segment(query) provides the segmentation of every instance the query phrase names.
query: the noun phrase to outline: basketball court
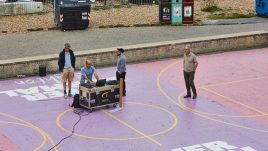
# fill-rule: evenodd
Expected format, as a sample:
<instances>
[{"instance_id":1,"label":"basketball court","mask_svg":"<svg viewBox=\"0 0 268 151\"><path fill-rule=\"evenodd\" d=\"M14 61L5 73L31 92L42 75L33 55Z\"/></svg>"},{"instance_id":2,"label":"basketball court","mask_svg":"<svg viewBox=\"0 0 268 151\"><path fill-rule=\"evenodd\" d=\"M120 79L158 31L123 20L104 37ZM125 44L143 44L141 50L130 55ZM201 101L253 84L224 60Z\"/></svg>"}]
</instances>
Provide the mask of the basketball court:
<instances>
[{"instance_id":1,"label":"basketball court","mask_svg":"<svg viewBox=\"0 0 268 151\"><path fill-rule=\"evenodd\" d=\"M77 110L69 107L72 99L64 99L61 81L59 74L49 75L45 77L33 77L4 80L0 81L0 150L23 151L38 150L42 151L49 150L63 138L71 134L76 123L73 136L63 141L51 150L58 151L268 151L268 94L268 48L230 52L214 54L198 55L199 66L195 75L195 83L198 95L196 100L184 99L185 89L182 67L182 58L178 58L134 64L128 64L126 77L127 91L127 96L123 98L123 108L101 108L92 112ZM97 68L98 75L102 78L115 76L115 66L105 68ZM73 93L78 91L79 79L81 75L77 71L73 89ZM81 120L77 123L80 117L73 112L80 112Z\"/></svg>"}]
</instances>

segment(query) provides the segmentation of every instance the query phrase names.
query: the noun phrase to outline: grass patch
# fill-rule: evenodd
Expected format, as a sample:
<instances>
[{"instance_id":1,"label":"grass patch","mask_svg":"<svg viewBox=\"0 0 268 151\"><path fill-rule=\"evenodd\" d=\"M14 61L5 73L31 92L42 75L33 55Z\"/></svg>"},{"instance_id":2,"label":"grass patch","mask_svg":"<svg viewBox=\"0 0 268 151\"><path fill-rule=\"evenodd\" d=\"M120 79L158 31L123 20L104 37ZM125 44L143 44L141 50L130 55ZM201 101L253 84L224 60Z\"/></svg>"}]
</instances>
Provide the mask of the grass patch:
<instances>
[{"instance_id":1,"label":"grass patch","mask_svg":"<svg viewBox=\"0 0 268 151\"><path fill-rule=\"evenodd\" d=\"M103 26L99 26L99 28L113 28L113 25L101 25Z\"/></svg>"},{"instance_id":2,"label":"grass patch","mask_svg":"<svg viewBox=\"0 0 268 151\"><path fill-rule=\"evenodd\" d=\"M96 11L105 10L109 10L113 8L115 9L126 8L131 8L132 6L128 4L129 5L116 5L102 6L96 6L92 8L92 9Z\"/></svg>"},{"instance_id":3,"label":"grass patch","mask_svg":"<svg viewBox=\"0 0 268 151\"><path fill-rule=\"evenodd\" d=\"M150 26L161 26L161 24L159 23L152 23L154 24L150 24Z\"/></svg>"},{"instance_id":4,"label":"grass patch","mask_svg":"<svg viewBox=\"0 0 268 151\"><path fill-rule=\"evenodd\" d=\"M150 27L157 26L161 26L161 24L159 23L153 23L151 24L135 24L132 26L137 27Z\"/></svg>"},{"instance_id":5,"label":"grass patch","mask_svg":"<svg viewBox=\"0 0 268 151\"><path fill-rule=\"evenodd\" d=\"M116 25L111 25L99 26L99 28L116 28L125 27L129 27L131 26L120 24Z\"/></svg>"},{"instance_id":6,"label":"grass patch","mask_svg":"<svg viewBox=\"0 0 268 151\"><path fill-rule=\"evenodd\" d=\"M114 25L113 28L125 27L129 27L129 26L121 24L116 24L118 25Z\"/></svg>"},{"instance_id":7,"label":"grass patch","mask_svg":"<svg viewBox=\"0 0 268 151\"><path fill-rule=\"evenodd\" d=\"M183 24L171 24L171 26L183 26Z\"/></svg>"},{"instance_id":8,"label":"grass patch","mask_svg":"<svg viewBox=\"0 0 268 151\"><path fill-rule=\"evenodd\" d=\"M207 17L210 19L230 19L245 18L249 18L257 16L254 14L245 14L235 13L229 14L221 13L219 14L214 14Z\"/></svg>"},{"instance_id":9,"label":"grass patch","mask_svg":"<svg viewBox=\"0 0 268 151\"><path fill-rule=\"evenodd\" d=\"M151 25L149 24L135 24L132 26L137 27L147 27Z\"/></svg>"},{"instance_id":10,"label":"grass patch","mask_svg":"<svg viewBox=\"0 0 268 151\"><path fill-rule=\"evenodd\" d=\"M120 5L113 5L113 8L122 8L124 6Z\"/></svg>"},{"instance_id":11,"label":"grass patch","mask_svg":"<svg viewBox=\"0 0 268 151\"><path fill-rule=\"evenodd\" d=\"M257 16L254 14L243 14L237 13L233 13L232 17L235 18L249 18Z\"/></svg>"},{"instance_id":12,"label":"grass patch","mask_svg":"<svg viewBox=\"0 0 268 151\"><path fill-rule=\"evenodd\" d=\"M92 9L96 11L103 10L108 10L112 8L111 6L96 6L92 8Z\"/></svg>"},{"instance_id":13,"label":"grass patch","mask_svg":"<svg viewBox=\"0 0 268 151\"><path fill-rule=\"evenodd\" d=\"M193 21L193 25L197 26L201 25L201 22L203 22L199 19L197 19Z\"/></svg>"},{"instance_id":14,"label":"grass patch","mask_svg":"<svg viewBox=\"0 0 268 151\"><path fill-rule=\"evenodd\" d=\"M99 26L99 28L115 28L126 27L130 27L132 26L127 25L119 24L115 25L111 25ZM150 27L157 26L161 26L161 24L157 23L153 23L155 24L134 24L132 27Z\"/></svg>"},{"instance_id":15,"label":"grass patch","mask_svg":"<svg viewBox=\"0 0 268 151\"><path fill-rule=\"evenodd\" d=\"M207 6L201 9L202 11L206 12L210 12L210 13L218 11L224 11L222 9L217 6L213 5L214 6Z\"/></svg>"}]
</instances>

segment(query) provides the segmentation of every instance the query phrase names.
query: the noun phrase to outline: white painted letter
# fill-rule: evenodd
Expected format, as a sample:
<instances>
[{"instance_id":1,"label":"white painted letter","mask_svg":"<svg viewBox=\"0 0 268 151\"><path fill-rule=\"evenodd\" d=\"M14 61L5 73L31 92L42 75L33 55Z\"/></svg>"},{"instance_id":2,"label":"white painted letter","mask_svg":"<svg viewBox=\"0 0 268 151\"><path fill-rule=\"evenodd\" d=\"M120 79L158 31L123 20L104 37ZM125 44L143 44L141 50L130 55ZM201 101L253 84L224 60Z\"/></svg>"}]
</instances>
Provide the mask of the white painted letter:
<instances>
[{"instance_id":1,"label":"white painted letter","mask_svg":"<svg viewBox=\"0 0 268 151\"><path fill-rule=\"evenodd\" d=\"M205 151L205 149L200 145L193 145L195 146L184 147L183 149L186 151Z\"/></svg>"},{"instance_id":2,"label":"white painted letter","mask_svg":"<svg viewBox=\"0 0 268 151\"><path fill-rule=\"evenodd\" d=\"M54 84L54 86L53 87L45 86L40 86L40 90L41 89L47 92L51 91L62 90L63 88L62 89L62 84Z\"/></svg>"},{"instance_id":3,"label":"white painted letter","mask_svg":"<svg viewBox=\"0 0 268 151\"><path fill-rule=\"evenodd\" d=\"M244 147L240 149L243 151L258 151L250 147Z\"/></svg>"},{"instance_id":4,"label":"white painted letter","mask_svg":"<svg viewBox=\"0 0 268 151\"><path fill-rule=\"evenodd\" d=\"M44 92L45 95L46 93L49 97L50 98L56 98L64 96L63 95L63 93L59 91L51 91L49 92Z\"/></svg>"},{"instance_id":5,"label":"white painted letter","mask_svg":"<svg viewBox=\"0 0 268 151\"><path fill-rule=\"evenodd\" d=\"M178 149L172 149L172 151L184 151L180 148L176 148Z\"/></svg>"},{"instance_id":6,"label":"white painted letter","mask_svg":"<svg viewBox=\"0 0 268 151\"><path fill-rule=\"evenodd\" d=\"M38 88L39 87L32 87L28 89L17 89L13 91L17 91L17 92L22 94L29 95L37 93L39 93Z\"/></svg>"},{"instance_id":7,"label":"white painted letter","mask_svg":"<svg viewBox=\"0 0 268 151\"><path fill-rule=\"evenodd\" d=\"M0 92L0 94L5 94L11 97L18 96L18 94L12 90L7 90L9 91L4 91Z\"/></svg>"},{"instance_id":8,"label":"white painted letter","mask_svg":"<svg viewBox=\"0 0 268 151\"><path fill-rule=\"evenodd\" d=\"M233 149L237 149L237 147L229 145L225 142L221 141L214 141L216 142L211 142L203 144L202 145L213 151L225 151L226 149L230 150Z\"/></svg>"},{"instance_id":9,"label":"white painted letter","mask_svg":"<svg viewBox=\"0 0 268 151\"><path fill-rule=\"evenodd\" d=\"M19 85L24 84L26 83L22 81L21 81L16 81L13 83L17 84L21 84Z\"/></svg>"},{"instance_id":10,"label":"white painted letter","mask_svg":"<svg viewBox=\"0 0 268 151\"><path fill-rule=\"evenodd\" d=\"M25 98L29 101L35 101L47 99L47 98L44 94L40 93L34 93L36 94L26 95L22 95L21 97Z\"/></svg>"}]
</instances>

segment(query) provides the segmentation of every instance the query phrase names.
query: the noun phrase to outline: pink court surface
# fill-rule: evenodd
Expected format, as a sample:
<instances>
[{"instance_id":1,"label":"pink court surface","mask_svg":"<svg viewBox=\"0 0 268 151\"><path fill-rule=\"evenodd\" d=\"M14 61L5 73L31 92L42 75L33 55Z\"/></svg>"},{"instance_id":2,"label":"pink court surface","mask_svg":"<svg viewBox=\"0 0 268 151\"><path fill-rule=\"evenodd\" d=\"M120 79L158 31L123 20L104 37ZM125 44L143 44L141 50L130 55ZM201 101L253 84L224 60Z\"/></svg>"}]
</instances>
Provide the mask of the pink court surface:
<instances>
[{"instance_id":1,"label":"pink court surface","mask_svg":"<svg viewBox=\"0 0 268 151\"><path fill-rule=\"evenodd\" d=\"M127 96L123 98L123 109L110 107L99 109L89 113L85 110L81 119L75 127L74 134L60 143L53 151L268 151L268 48L220 53L216 54L198 55L199 66L196 72L195 79L198 96L196 100L184 99L185 89L182 67L182 58L177 58L152 62L127 65ZM78 115L74 113L74 109L68 106L72 99L64 99L61 82L59 73L42 77L34 77L4 80L0 81L0 151L13 151L48 150L56 144L63 138L71 134L73 126L79 119ZM97 69L98 74L102 77L115 77L115 67ZM78 92L79 79L81 75L78 71L73 86L73 93Z\"/></svg>"}]
</instances>

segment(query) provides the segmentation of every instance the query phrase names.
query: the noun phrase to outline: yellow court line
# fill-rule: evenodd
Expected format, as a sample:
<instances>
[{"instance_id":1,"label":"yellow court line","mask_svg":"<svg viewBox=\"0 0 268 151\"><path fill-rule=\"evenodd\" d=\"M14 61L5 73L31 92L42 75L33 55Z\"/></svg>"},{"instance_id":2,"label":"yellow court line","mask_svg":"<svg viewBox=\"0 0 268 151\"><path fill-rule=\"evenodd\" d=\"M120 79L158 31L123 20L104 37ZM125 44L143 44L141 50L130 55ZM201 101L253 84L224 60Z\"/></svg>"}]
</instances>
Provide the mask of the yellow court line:
<instances>
[{"instance_id":1,"label":"yellow court line","mask_svg":"<svg viewBox=\"0 0 268 151\"><path fill-rule=\"evenodd\" d=\"M167 129L154 134L146 134L149 135L150 137L159 136L157 135L162 135L174 129L178 122L178 120L175 114L174 114L168 110L161 107L150 104L147 104L136 101L132 102L127 101L129 102L124 102L125 105L125 103L128 104L141 105L157 109L161 110L169 114L173 119L173 124ZM73 133L75 136L83 138L99 140L114 141L123 141L139 139L143 139L144 137L142 136L138 137L120 138L112 138L96 137L90 136L74 133ZM64 115L68 112L72 110L73 110L73 108L69 108L71 109L68 109L59 114L56 120L56 123L59 128L64 132L71 134L72 132L68 130L67 130L60 124L60 120L63 116Z\"/></svg>"},{"instance_id":2,"label":"yellow court line","mask_svg":"<svg viewBox=\"0 0 268 151\"><path fill-rule=\"evenodd\" d=\"M160 146L162 146L162 144L157 141L149 136L148 136L135 128L129 124L122 120L118 118L112 114L104 110L102 110L103 112L112 118L126 126L134 131L139 134L151 141L155 143Z\"/></svg>"},{"instance_id":3,"label":"yellow court line","mask_svg":"<svg viewBox=\"0 0 268 151\"><path fill-rule=\"evenodd\" d=\"M175 62L171 64L170 64L164 68L160 71L157 77L157 81L155 82L157 82L157 86L162 94L168 99L174 103L173 101L175 101L171 98L173 97L171 97L165 93L165 92L162 88L160 84L160 79L163 73L172 66L173 66L179 62ZM175 104L177 104L176 101Z\"/></svg>"},{"instance_id":4,"label":"yellow court line","mask_svg":"<svg viewBox=\"0 0 268 151\"><path fill-rule=\"evenodd\" d=\"M207 88L202 87L204 88L201 89L203 89L214 94L219 96L223 98L239 105L244 106L244 107L256 112L261 114L266 115L267 113L261 111L255 108L240 102L236 100L221 94L217 92Z\"/></svg>"},{"instance_id":5,"label":"yellow court line","mask_svg":"<svg viewBox=\"0 0 268 151\"><path fill-rule=\"evenodd\" d=\"M39 150L43 147L45 143L43 142L46 142L46 138L47 140L46 136L41 133L37 130L30 126L25 124L15 122L1 121L0 120L0 124L4 124L17 125L27 127L32 129L40 134L41 134L42 138L43 136L43 141L42 142L38 147L34 149L34 151L38 151Z\"/></svg>"},{"instance_id":6,"label":"yellow court line","mask_svg":"<svg viewBox=\"0 0 268 151\"><path fill-rule=\"evenodd\" d=\"M206 112L199 111L195 109L190 108L183 104L181 99L177 100L179 101L179 104L181 104L182 108L188 111L194 112L199 114L211 116L225 117L238 118L247 118L260 117L267 116L268 114L264 114L248 115L241 116L235 115L230 115L222 114L218 114ZM186 91L185 91L183 92L182 93L182 94L186 94Z\"/></svg>"},{"instance_id":7,"label":"yellow court line","mask_svg":"<svg viewBox=\"0 0 268 151\"><path fill-rule=\"evenodd\" d=\"M225 124L226 125L232 126L236 127L250 130L260 132L268 133L268 130L263 130L250 127L245 126L232 123L223 121L224 120L220 120L209 117L202 114L197 113L189 110L186 110L189 112L197 115L207 119L213 121ZM181 93L178 98L178 100L179 104L176 103L176 105L177 105L183 109L182 103L181 105L180 102L181 104L181 99L184 94L185 93Z\"/></svg>"},{"instance_id":8,"label":"yellow court line","mask_svg":"<svg viewBox=\"0 0 268 151\"><path fill-rule=\"evenodd\" d=\"M268 115L268 113L263 112L255 108L249 106L240 102L236 101L232 101L232 102L236 102L236 103L244 106L245 107L258 113L260 113L260 115L256 115L242 116L229 115L217 114L207 113L195 110L188 107L184 106L187 110L191 110L198 113L206 115L216 116L220 116L237 117L242 117L240 118L247 117L253 117L264 116ZM167 66L159 72L159 74L157 78L157 80L158 84L157 82L158 87L162 87L160 85L160 78L165 71L171 67L178 63L179 62L175 62ZM243 80L231 81L227 83L231 83L230 84L232 83L239 82L244 82L250 80L256 79L267 78L268 76L264 76L266 77L256 78L252 78ZM229 100L232 99L225 96L223 96L219 94L220 96L225 98ZM205 89L207 87L202 86L201 87L197 87L197 88L201 88ZM218 85L216 84L212 85L209 86L211 86ZM173 98L168 98L171 99Z\"/></svg>"},{"instance_id":9,"label":"yellow court line","mask_svg":"<svg viewBox=\"0 0 268 151\"><path fill-rule=\"evenodd\" d=\"M40 132L41 134L47 137L52 145L54 146L56 145L53 139L45 132L40 128L36 126L31 123L26 121L14 116L1 112L0 111L0 115L5 116L9 118L11 118L19 121L26 124ZM58 151L57 147L55 147L54 150L57 151ZM42 145L43 147L46 142L43 142Z\"/></svg>"},{"instance_id":10,"label":"yellow court line","mask_svg":"<svg viewBox=\"0 0 268 151\"><path fill-rule=\"evenodd\" d=\"M181 104L181 97L184 95L185 91L179 94L178 101L177 103L176 100L173 100L172 97L169 96L163 89L160 84L160 79L163 73L172 66L178 63L176 62L174 63L173 63L167 66L160 71L157 77L157 82L156 80L157 86L158 88L161 93L169 100L176 105L178 105L181 109L185 109L183 104ZM199 113L194 112L190 110L186 110L189 112L197 115L212 121L214 121L227 125L236 127L250 130L260 132L268 133L268 130L263 130L249 127L227 122L220 120L212 118L209 117Z\"/></svg>"},{"instance_id":11,"label":"yellow court line","mask_svg":"<svg viewBox=\"0 0 268 151\"><path fill-rule=\"evenodd\" d=\"M268 78L268 76L264 76L260 77L248 78L247 79L232 81L228 82L224 82L216 84L206 85L198 87L200 88L206 88L218 86L232 84L244 82L256 80L264 79Z\"/></svg>"}]
</instances>

